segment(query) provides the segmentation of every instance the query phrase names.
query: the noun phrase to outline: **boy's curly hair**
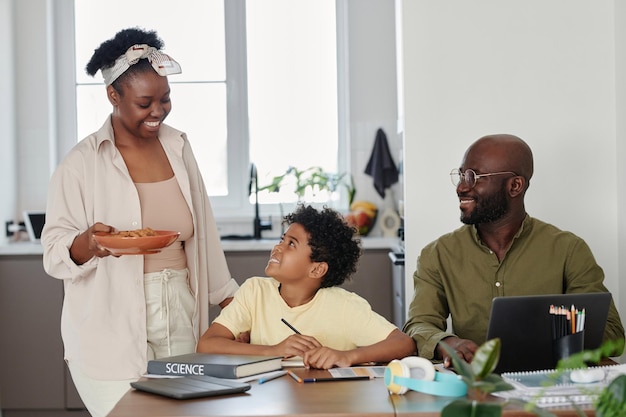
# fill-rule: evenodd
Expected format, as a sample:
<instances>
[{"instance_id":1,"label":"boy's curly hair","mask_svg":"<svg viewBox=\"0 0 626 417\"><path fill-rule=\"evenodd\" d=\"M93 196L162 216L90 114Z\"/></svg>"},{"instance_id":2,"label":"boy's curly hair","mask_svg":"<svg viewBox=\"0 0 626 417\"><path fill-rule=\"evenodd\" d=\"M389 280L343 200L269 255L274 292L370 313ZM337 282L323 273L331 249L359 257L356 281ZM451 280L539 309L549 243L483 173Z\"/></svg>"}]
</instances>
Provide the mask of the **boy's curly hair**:
<instances>
[{"instance_id":1,"label":"boy's curly hair","mask_svg":"<svg viewBox=\"0 0 626 417\"><path fill-rule=\"evenodd\" d=\"M164 44L155 31L146 30L135 27L124 29L116 33L114 37L102 43L94 52L90 60L85 68L87 74L93 76L101 69L112 67L117 59L124 54L131 46L139 44L146 44L159 50L163 48ZM148 70L153 70L149 62L145 59L141 59L137 64L131 66L128 70L111 84L118 92L122 92L120 83L134 74Z\"/></svg>"},{"instance_id":2,"label":"boy's curly hair","mask_svg":"<svg viewBox=\"0 0 626 417\"><path fill-rule=\"evenodd\" d=\"M347 279L356 272L359 258L361 254L360 241L356 236L356 229L348 225L340 214L336 211L326 207L319 211L312 207L299 204L296 210L284 217L283 224L289 225L297 223L303 226L309 236L309 245L311 249L311 260L315 262L327 262L328 270L321 283L321 288L341 285Z\"/></svg>"}]
</instances>

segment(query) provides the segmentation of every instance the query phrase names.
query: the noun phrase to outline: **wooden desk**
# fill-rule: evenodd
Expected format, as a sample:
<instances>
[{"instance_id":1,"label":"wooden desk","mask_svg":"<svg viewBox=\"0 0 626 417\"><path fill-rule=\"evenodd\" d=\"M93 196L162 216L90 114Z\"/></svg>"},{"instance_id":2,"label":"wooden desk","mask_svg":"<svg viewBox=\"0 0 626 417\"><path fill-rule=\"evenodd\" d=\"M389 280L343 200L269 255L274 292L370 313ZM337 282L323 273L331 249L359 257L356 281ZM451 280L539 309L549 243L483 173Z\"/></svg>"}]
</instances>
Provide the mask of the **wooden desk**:
<instances>
[{"instance_id":1,"label":"wooden desk","mask_svg":"<svg viewBox=\"0 0 626 417\"><path fill-rule=\"evenodd\" d=\"M176 400L132 390L127 393L110 413L108 417L174 417L200 417L207 416L230 417L269 416L346 416L353 415L375 417L390 417L395 415L394 409L382 378L370 380L309 383L299 384L287 375L260 385L255 381L250 381L251 389L245 393L225 396L190 400ZM321 374L325 371L313 371Z\"/></svg>"},{"instance_id":2,"label":"wooden desk","mask_svg":"<svg viewBox=\"0 0 626 417\"><path fill-rule=\"evenodd\" d=\"M389 395L382 378L371 380L327 382L299 384L287 375L260 385L255 381L250 382L252 388L245 393L225 396L191 400L176 400L132 390L125 395L107 417L195 417L214 416L218 417L287 416L321 417L336 416L346 417L351 416L382 417L402 416L429 417L439 416L442 408L454 398L432 396L411 391L404 395ZM517 409L506 409L503 417L530 417L534 415ZM576 411L571 410L552 410L558 417L577 417ZM595 416L592 409L586 410L587 416ZM319 375L325 371L310 371Z\"/></svg>"}]
</instances>

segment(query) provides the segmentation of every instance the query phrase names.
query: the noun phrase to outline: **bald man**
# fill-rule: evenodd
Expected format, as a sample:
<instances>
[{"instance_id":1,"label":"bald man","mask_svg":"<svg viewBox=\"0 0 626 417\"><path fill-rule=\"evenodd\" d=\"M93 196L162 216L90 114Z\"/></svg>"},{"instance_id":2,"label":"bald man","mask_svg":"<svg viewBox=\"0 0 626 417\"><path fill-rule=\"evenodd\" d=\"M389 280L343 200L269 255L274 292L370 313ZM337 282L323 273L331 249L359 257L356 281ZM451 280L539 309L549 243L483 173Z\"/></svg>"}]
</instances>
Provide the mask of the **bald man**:
<instances>
[{"instance_id":1,"label":"bald man","mask_svg":"<svg viewBox=\"0 0 626 417\"><path fill-rule=\"evenodd\" d=\"M414 276L415 294L409 309L409 318L403 329L416 341L419 355L428 359L443 360L445 366L450 366L450 359L438 342L448 343L466 362L471 362L478 345L485 342L492 299L496 296L511 296L566 293L609 292L604 285L604 273L597 264L589 247L581 238L532 217L526 213L524 198L533 174L533 158L531 149L523 140L513 135L500 134L482 137L471 145L464 155L460 168L450 172L459 199L462 227L441 237L422 249ZM615 340L624 338L624 330L616 308L612 301L603 339ZM448 314L451 318L454 334L446 332Z\"/></svg>"}]
</instances>

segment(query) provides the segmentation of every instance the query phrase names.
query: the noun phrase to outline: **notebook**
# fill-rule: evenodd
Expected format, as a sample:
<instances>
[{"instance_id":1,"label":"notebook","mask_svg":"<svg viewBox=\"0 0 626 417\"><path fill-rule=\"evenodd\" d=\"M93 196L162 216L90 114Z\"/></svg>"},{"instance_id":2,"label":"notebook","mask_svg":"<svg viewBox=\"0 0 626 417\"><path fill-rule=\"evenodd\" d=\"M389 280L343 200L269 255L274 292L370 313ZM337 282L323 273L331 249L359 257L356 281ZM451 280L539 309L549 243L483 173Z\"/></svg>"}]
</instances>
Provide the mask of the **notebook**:
<instances>
[{"instance_id":1,"label":"notebook","mask_svg":"<svg viewBox=\"0 0 626 417\"><path fill-rule=\"evenodd\" d=\"M176 378L150 379L136 381L129 384L135 389L176 399L186 399L231 394L244 392L250 389L250 384L207 376L194 375Z\"/></svg>"},{"instance_id":2,"label":"notebook","mask_svg":"<svg viewBox=\"0 0 626 417\"><path fill-rule=\"evenodd\" d=\"M579 405L592 404L597 400L599 393L617 377L626 374L626 363L606 366L590 367L586 369L568 370L559 371L553 370L515 372L502 374L504 380L514 386L513 390L497 392L492 395L507 399L515 399L534 402L541 407L546 406L550 407L575 404Z\"/></svg>"},{"instance_id":3,"label":"notebook","mask_svg":"<svg viewBox=\"0 0 626 417\"><path fill-rule=\"evenodd\" d=\"M497 373L553 369L555 365L553 354L552 326L549 311L550 304L569 307L573 304L578 309L585 309L586 313L584 332L584 349L596 349L601 345L611 299L611 293L586 293L584 294L561 294L545 295L498 297L493 299L487 335L487 341L497 337L501 339L501 348L500 359L495 371Z\"/></svg>"}]
</instances>

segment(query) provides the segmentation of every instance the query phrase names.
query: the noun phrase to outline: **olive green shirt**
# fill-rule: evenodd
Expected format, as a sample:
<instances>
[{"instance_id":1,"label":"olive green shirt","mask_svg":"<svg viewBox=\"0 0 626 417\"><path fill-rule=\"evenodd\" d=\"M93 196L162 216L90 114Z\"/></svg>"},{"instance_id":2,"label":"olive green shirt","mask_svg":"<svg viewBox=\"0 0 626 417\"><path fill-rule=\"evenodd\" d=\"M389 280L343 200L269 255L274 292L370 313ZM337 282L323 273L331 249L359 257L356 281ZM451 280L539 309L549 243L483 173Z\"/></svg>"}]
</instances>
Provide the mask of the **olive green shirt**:
<instances>
[{"instance_id":1,"label":"olive green shirt","mask_svg":"<svg viewBox=\"0 0 626 417\"><path fill-rule=\"evenodd\" d=\"M420 254L414 276L415 294L409 309L408 320L403 330L416 341L419 355L433 360L437 343L445 337L455 335L463 339L469 339L480 345L485 342L492 300L495 296L512 296L546 294L597 292L609 292L603 283L604 274L584 240L569 232L562 231L555 227L527 215L510 248L501 262L489 248L480 241L475 225L465 225L427 245ZM624 331L619 315L612 300L603 339L608 340L624 339ZM446 332L447 325L446 320L450 314L454 333Z\"/></svg>"}]
</instances>

